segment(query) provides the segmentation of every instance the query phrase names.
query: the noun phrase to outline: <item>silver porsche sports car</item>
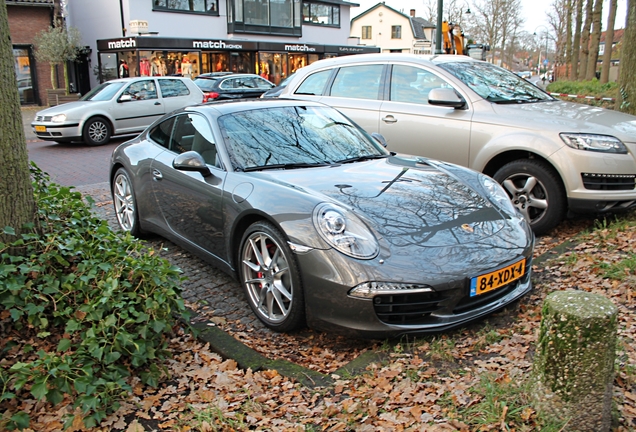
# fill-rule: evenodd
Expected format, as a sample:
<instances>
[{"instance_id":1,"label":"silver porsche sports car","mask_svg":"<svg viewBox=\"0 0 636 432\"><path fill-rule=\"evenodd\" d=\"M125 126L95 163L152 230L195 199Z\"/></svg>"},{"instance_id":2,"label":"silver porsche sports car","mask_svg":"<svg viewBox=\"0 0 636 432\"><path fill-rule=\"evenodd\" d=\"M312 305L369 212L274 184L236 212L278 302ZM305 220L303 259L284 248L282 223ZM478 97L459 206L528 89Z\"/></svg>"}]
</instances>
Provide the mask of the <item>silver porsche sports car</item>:
<instances>
[{"instance_id":1,"label":"silver porsche sports car","mask_svg":"<svg viewBox=\"0 0 636 432\"><path fill-rule=\"evenodd\" d=\"M271 329L287 332L306 325L321 330L338 330L365 337L386 337L451 328L483 316L518 299L531 289L530 276L534 237L524 217L515 209L504 190L490 177L453 164L385 151L382 136L371 136L338 111L316 102L269 99L207 103L176 111L157 121L138 137L119 146L112 155L110 178L115 209L120 226L135 235L150 232L162 235L237 277L255 314Z\"/></svg>"}]
</instances>

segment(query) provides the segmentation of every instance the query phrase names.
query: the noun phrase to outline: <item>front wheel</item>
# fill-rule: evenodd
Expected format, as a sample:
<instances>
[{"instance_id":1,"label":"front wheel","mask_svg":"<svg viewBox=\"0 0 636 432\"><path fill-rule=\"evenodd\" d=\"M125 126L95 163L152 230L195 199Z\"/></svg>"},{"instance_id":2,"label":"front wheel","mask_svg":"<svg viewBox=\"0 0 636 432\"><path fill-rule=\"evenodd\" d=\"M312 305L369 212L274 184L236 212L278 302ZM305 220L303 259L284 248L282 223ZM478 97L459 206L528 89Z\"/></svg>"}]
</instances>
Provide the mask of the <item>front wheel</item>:
<instances>
[{"instance_id":1,"label":"front wheel","mask_svg":"<svg viewBox=\"0 0 636 432\"><path fill-rule=\"evenodd\" d=\"M502 167L492 177L501 184L507 192L513 204L523 214L533 230L537 235L545 233L558 225L565 216L566 206L566 196L559 176L549 165L542 161L530 159L523 159L510 162Z\"/></svg>"},{"instance_id":2,"label":"front wheel","mask_svg":"<svg viewBox=\"0 0 636 432\"><path fill-rule=\"evenodd\" d=\"M95 146L103 145L109 142L111 135L111 127L108 121L101 117L94 117L89 119L84 126L83 135L84 140L87 144Z\"/></svg>"},{"instance_id":3,"label":"front wheel","mask_svg":"<svg viewBox=\"0 0 636 432\"><path fill-rule=\"evenodd\" d=\"M117 220L122 229L129 232L134 236L139 237L142 233L139 222L139 217L134 194L133 185L127 172L124 168L120 168L116 171L111 187L113 199Z\"/></svg>"},{"instance_id":4,"label":"front wheel","mask_svg":"<svg viewBox=\"0 0 636 432\"><path fill-rule=\"evenodd\" d=\"M279 230L270 223L266 222L256 222L247 229L242 238L240 251L239 276L247 297L250 306L260 320L268 327L276 331L283 332L295 330L303 326L305 322L304 307L304 299L298 267L291 251Z\"/></svg>"}]
</instances>

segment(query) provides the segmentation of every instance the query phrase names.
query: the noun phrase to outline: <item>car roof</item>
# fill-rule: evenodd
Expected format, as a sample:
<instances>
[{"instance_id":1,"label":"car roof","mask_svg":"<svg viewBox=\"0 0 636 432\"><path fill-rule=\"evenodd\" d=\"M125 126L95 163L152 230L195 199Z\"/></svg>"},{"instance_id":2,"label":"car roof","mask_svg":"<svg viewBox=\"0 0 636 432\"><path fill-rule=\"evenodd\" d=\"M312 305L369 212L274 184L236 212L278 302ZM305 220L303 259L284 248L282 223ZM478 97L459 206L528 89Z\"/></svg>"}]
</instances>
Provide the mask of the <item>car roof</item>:
<instances>
[{"instance_id":1,"label":"car roof","mask_svg":"<svg viewBox=\"0 0 636 432\"><path fill-rule=\"evenodd\" d=\"M287 106L302 106L329 107L326 105L318 102L310 101L286 99L268 98L258 99L237 99L217 101L186 107L182 111L214 112L218 116L244 111L259 109L273 108Z\"/></svg>"},{"instance_id":2,"label":"car roof","mask_svg":"<svg viewBox=\"0 0 636 432\"><path fill-rule=\"evenodd\" d=\"M321 60L314 62L310 65L299 70L310 70L327 66L334 66L365 63L369 62L412 61L418 63L431 65L436 63L459 62L457 61L468 62L482 62L479 60L473 59L467 56L446 54L440 55L424 55L404 53L368 53L364 54L359 54L348 56L344 56Z\"/></svg>"},{"instance_id":3,"label":"car roof","mask_svg":"<svg viewBox=\"0 0 636 432\"><path fill-rule=\"evenodd\" d=\"M214 73L207 73L198 75L195 79L199 78L213 80L218 80L226 78L245 77L261 77L257 74L245 73L221 72L216 72Z\"/></svg>"},{"instance_id":4,"label":"car roof","mask_svg":"<svg viewBox=\"0 0 636 432\"><path fill-rule=\"evenodd\" d=\"M130 82L135 81L152 78L163 79L171 79L188 80L189 78L178 76L173 76L169 75L171 76L143 76L135 77L119 78L111 80L106 81L104 81L109 83L124 82Z\"/></svg>"}]
</instances>

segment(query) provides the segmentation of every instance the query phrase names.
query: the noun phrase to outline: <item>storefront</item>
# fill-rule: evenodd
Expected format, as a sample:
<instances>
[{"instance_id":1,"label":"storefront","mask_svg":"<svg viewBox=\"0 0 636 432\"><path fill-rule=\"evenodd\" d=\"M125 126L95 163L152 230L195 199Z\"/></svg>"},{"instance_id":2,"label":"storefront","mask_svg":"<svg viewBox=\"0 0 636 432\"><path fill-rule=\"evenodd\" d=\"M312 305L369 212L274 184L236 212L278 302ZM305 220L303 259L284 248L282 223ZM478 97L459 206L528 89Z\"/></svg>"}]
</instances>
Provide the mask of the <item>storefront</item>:
<instances>
[{"instance_id":1,"label":"storefront","mask_svg":"<svg viewBox=\"0 0 636 432\"><path fill-rule=\"evenodd\" d=\"M181 75L193 78L202 73L231 71L241 73L256 73L277 84L294 71L319 59L342 55L370 52L379 52L379 48L359 46L331 46L296 43L279 43L227 40L206 40L151 37L131 37L97 41L99 68L99 81L103 82L120 77L139 76Z\"/></svg>"}]
</instances>

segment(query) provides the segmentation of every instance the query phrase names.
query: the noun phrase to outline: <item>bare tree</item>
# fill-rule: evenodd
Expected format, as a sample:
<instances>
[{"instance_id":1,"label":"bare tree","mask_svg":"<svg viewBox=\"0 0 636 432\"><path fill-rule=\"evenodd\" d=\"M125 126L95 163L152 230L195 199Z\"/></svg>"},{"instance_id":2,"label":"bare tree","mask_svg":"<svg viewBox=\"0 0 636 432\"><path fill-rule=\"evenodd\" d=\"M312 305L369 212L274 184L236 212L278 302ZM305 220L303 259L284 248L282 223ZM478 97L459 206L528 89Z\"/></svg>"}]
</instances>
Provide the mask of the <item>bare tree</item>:
<instances>
[{"instance_id":1,"label":"bare tree","mask_svg":"<svg viewBox=\"0 0 636 432\"><path fill-rule=\"evenodd\" d=\"M614 28L617 9L617 0L609 0L609 12L606 32L605 37L604 49L602 61L602 67L600 79L600 83L604 84L609 81L609 72L611 64L612 48L613 48Z\"/></svg>"},{"instance_id":2,"label":"bare tree","mask_svg":"<svg viewBox=\"0 0 636 432\"><path fill-rule=\"evenodd\" d=\"M24 224L35 221L35 205L28 164L28 157L22 121L12 47L9 30L6 2L3 0L0 4L0 33L2 37L0 41L0 242L7 242L14 238L9 227L19 234Z\"/></svg>"},{"instance_id":3,"label":"bare tree","mask_svg":"<svg viewBox=\"0 0 636 432\"><path fill-rule=\"evenodd\" d=\"M599 51L599 43L602 29L601 22L602 8L603 0L596 0L592 17L592 31L589 46L589 50L587 66L587 71L585 77L586 80L591 80L595 78Z\"/></svg>"},{"instance_id":4,"label":"bare tree","mask_svg":"<svg viewBox=\"0 0 636 432\"><path fill-rule=\"evenodd\" d=\"M554 35L553 41L555 46L554 65L565 64L569 58L567 54L568 50L568 43L571 51L571 12L571 0L554 0L551 5L551 9L548 14L548 21ZM557 71L555 67L555 76Z\"/></svg>"},{"instance_id":5,"label":"bare tree","mask_svg":"<svg viewBox=\"0 0 636 432\"><path fill-rule=\"evenodd\" d=\"M624 43L622 48L621 57L621 68L619 82L620 98L619 110L636 115L636 43ZM628 0L626 24L623 41L632 41L636 40L636 0Z\"/></svg>"},{"instance_id":6,"label":"bare tree","mask_svg":"<svg viewBox=\"0 0 636 432\"><path fill-rule=\"evenodd\" d=\"M572 45L572 56L570 62L571 66L568 72L568 78L571 80L576 80L578 76L578 70L579 60L581 41L581 31L583 11L583 0L573 0L576 5L576 15L574 31L574 37Z\"/></svg>"},{"instance_id":7,"label":"bare tree","mask_svg":"<svg viewBox=\"0 0 636 432\"><path fill-rule=\"evenodd\" d=\"M581 35L580 61L580 65L578 74L577 79L581 80L585 79L587 62L588 57L589 53L589 43L591 26L592 20L593 4L593 0L587 0L586 5L585 19Z\"/></svg>"}]
</instances>

